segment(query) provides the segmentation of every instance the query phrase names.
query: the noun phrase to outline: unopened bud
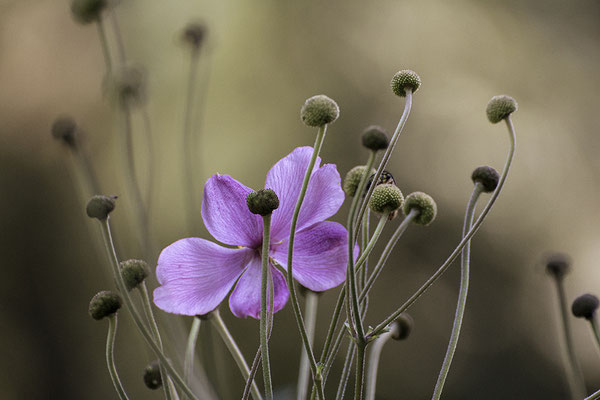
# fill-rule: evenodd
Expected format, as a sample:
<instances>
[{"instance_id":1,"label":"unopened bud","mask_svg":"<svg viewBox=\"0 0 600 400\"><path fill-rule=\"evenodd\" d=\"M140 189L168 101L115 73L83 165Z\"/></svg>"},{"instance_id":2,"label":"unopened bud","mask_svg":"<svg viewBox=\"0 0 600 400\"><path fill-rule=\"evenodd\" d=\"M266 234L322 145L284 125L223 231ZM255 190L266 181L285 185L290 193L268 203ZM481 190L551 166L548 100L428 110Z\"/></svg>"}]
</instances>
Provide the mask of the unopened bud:
<instances>
[{"instance_id":1,"label":"unopened bud","mask_svg":"<svg viewBox=\"0 0 600 400\"><path fill-rule=\"evenodd\" d=\"M483 186L483 191L487 193L492 192L496 189L499 181L499 173L493 168L489 166L480 166L473 171L471 178L474 183L479 183Z\"/></svg>"},{"instance_id":2,"label":"unopened bud","mask_svg":"<svg viewBox=\"0 0 600 400\"><path fill-rule=\"evenodd\" d=\"M409 70L401 70L395 74L391 82L391 86L393 91L397 96L404 97L406 96L406 90L408 89L413 93L417 91L421 84L421 80L419 76L413 71Z\"/></svg>"},{"instance_id":3,"label":"unopened bud","mask_svg":"<svg viewBox=\"0 0 600 400\"><path fill-rule=\"evenodd\" d=\"M56 119L53 124L51 130L52 136L56 139L61 141L67 146L72 148L76 148L76 138L77 126L75 122L72 118L65 116L61 116Z\"/></svg>"},{"instance_id":4,"label":"unopened bud","mask_svg":"<svg viewBox=\"0 0 600 400\"><path fill-rule=\"evenodd\" d=\"M386 149L389 145L389 139L387 134L382 127L373 125L366 128L362 135L362 145L367 148L373 151L377 151Z\"/></svg>"},{"instance_id":5,"label":"unopened bud","mask_svg":"<svg viewBox=\"0 0 600 400\"><path fill-rule=\"evenodd\" d=\"M418 210L419 214L412 220L417 224L427 226L434 220L437 214L437 206L432 197L422 192L414 192L409 195L406 198L403 209L405 215L408 215L412 209Z\"/></svg>"},{"instance_id":6,"label":"unopened bud","mask_svg":"<svg viewBox=\"0 0 600 400\"><path fill-rule=\"evenodd\" d=\"M121 307L121 299L119 295L113 292L109 291L101 291L94 296L91 301L89 305L89 313L92 318L96 320L100 320L104 318L112 315L116 313Z\"/></svg>"},{"instance_id":7,"label":"unopened bud","mask_svg":"<svg viewBox=\"0 0 600 400\"><path fill-rule=\"evenodd\" d=\"M346 175L343 182L343 189L346 194L351 197L354 197L358 188L361 179L367 166L362 166L357 166L351 169ZM369 172L372 174L376 172L372 168Z\"/></svg>"},{"instance_id":8,"label":"unopened bud","mask_svg":"<svg viewBox=\"0 0 600 400\"><path fill-rule=\"evenodd\" d=\"M148 275L148 266L146 262L142 260L130 259L120 263L121 270L121 274L123 278L126 288L130 291L139 286L145 279Z\"/></svg>"},{"instance_id":9,"label":"unopened bud","mask_svg":"<svg viewBox=\"0 0 600 400\"><path fill-rule=\"evenodd\" d=\"M162 379L160 371L159 360L154 361L145 368L143 378L145 384L149 389L154 390L161 388L162 384Z\"/></svg>"},{"instance_id":10,"label":"unopened bud","mask_svg":"<svg viewBox=\"0 0 600 400\"><path fill-rule=\"evenodd\" d=\"M375 187L371 198L369 204L370 207L373 212L386 215L390 214L401 208L404 201L402 193L398 187L392 184L382 184Z\"/></svg>"},{"instance_id":11,"label":"unopened bud","mask_svg":"<svg viewBox=\"0 0 600 400\"><path fill-rule=\"evenodd\" d=\"M561 253L556 253L551 255L547 258L546 265L546 270L548 274L559 280L563 279L565 275L569 272L570 268L571 260L569 256L565 254Z\"/></svg>"},{"instance_id":12,"label":"unopened bud","mask_svg":"<svg viewBox=\"0 0 600 400\"><path fill-rule=\"evenodd\" d=\"M595 312L600 304L599 299L595 296L591 294L585 294L580 296L575 299L572 305L572 312L574 316L580 318L584 318L588 320L592 320Z\"/></svg>"},{"instance_id":13,"label":"unopened bud","mask_svg":"<svg viewBox=\"0 0 600 400\"><path fill-rule=\"evenodd\" d=\"M401 313L398 317L391 325L391 331L392 335L391 337L395 340L403 340L407 338L411 333L414 322L413 318L407 313Z\"/></svg>"},{"instance_id":14,"label":"unopened bud","mask_svg":"<svg viewBox=\"0 0 600 400\"><path fill-rule=\"evenodd\" d=\"M339 116L339 108L336 102L330 98L324 95L317 95L307 99L301 109L301 119L307 126L316 127L320 127L334 122Z\"/></svg>"},{"instance_id":15,"label":"unopened bud","mask_svg":"<svg viewBox=\"0 0 600 400\"><path fill-rule=\"evenodd\" d=\"M96 218L100 220L106 220L109 214L114 210L115 206L115 201L117 197L116 196L94 195L89 201L86 208L87 215L91 218Z\"/></svg>"},{"instance_id":16,"label":"unopened bud","mask_svg":"<svg viewBox=\"0 0 600 400\"><path fill-rule=\"evenodd\" d=\"M263 216L269 215L275 210L279 207L279 200L275 192L271 189L261 189L257 191L249 193L246 198L247 205L251 213L256 214Z\"/></svg>"},{"instance_id":17,"label":"unopened bud","mask_svg":"<svg viewBox=\"0 0 600 400\"><path fill-rule=\"evenodd\" d=\"M96 21L100 19L102 11L106 8L108 4L108 0L73 0L71 4L71 11L75 20L82 24L88 24Z\"/></svg>"},{"instance_id":18,"label":"unopened bud","mask_svg":"<svg viewBox=\"0 0 600 400\"><path fill-rule=\"evenodd\" d=\"M504 95L500 95L498 96L494 96L488 103L486 110L487 116L490 122L497 123L508 117L512 113L518 109L518 105L514 98Z\"/></svg>"}]
</instances>

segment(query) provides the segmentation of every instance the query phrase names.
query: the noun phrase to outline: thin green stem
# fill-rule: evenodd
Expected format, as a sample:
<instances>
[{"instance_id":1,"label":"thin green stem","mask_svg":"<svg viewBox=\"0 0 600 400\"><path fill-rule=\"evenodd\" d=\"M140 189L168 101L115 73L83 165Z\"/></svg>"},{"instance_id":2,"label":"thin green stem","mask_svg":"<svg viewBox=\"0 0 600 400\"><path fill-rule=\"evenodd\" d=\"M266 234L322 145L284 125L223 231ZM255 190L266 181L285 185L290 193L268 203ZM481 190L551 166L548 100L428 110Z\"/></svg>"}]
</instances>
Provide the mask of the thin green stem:
<instances>
[{"instance_id":1,"label":"thin green stem","mask_svg":"<svg viewBox=\"0 0 600 400\"><path fill-rule=\"evenodd\" d=\"M595 314L590 321L591 326L597 346L600 351L600 333L596 316Z\"/></svg>"},{"instance_id":2,"label":"thin green stem","mask_svg":"<svg viewBox=\"0 0 600 400\"><path fill-rule=\"evenodd\" d=\"M147 171L148 181L145 196L145 204L147 215L148 222L151 220L150 212L151 213L154 197L155 187L155 174L156 160L152 136L152 126L149 113L146 107L143 107L141 111L144 127L144 131L148 148L148 156Z\"/></svg>"},{"instance_id":3,"label":"thin green stem","mask_svg":"<svg viewBox=\"0 0 600 400\"><path fill-rule=\"evenodd\" d=\"M362 271L364 269L366 261L367 260L382 232L384 227L389 220L388 215L382 215L374 232L367 246L362 251L360 256L356 262L354 268L356 272Z\"/></svg>"},{"instance_id":4,"label":"thin green stem","mask_svg":"<svg viewBox=\"0 0 600 400\"><path fill-rule=\"evenodd\" d=\"M295 208L291 223L288 250L286 279L290 295L290 299L298 327L309 362L310 370L317 388L317 392L319 399L324 400L324 394L322 389L320 373L317 368L317 364L314 356L311 344L308 337L296 294L293 278L293 259L294 241L298 217L308 186L316 160L320 152L327 130L327 124L319 128L315 142L313 153L304 177L300 193Z\"/></svg>"},{"instance_id":5,"label":"thin green stem","mask_svg":"<svg viewBox=\"0 0 600 400\"><path fill-rule=\"evenodd\" d=\"M221 317L219 311L216 310L212 312L212 317L210 320L218 332L230 352L240 371L244 379L248 379L250 372L247 364L240 350ZM261 400L262 397L255 383L253 382L251 390L253 399L257 400Z\"/></svg>"},{"instance_id":6,"label":"thin green stem","mask_svg":"<svg viewBox=\"0 0 600 400\"><path fill-rule=\"evenodd\" d=\"M363 217L363 221L361 227L361 244L360 248L365 249L368 245L370 239L369 234L370 229L369 225L370 211L368 208ZM359 289L362 290L366 282L368 274L368 257L365 261L364 267L361 272L359 276L358 285Z\"/></svg>"},{"instance_id":7,"label":"thin green stem","mask_svg":"<svg viewBox=\"0 0 600 400\"><path fill-rule=\"evenodd\" d=\"M365 355L367 343L359 342L356 346L356 351L357 355L356 362L355 388L355 393L354 400L362 400L364 397L364 379L365 359Z\"/></svg>"},{"instance_id":8,"label":"thin green stem","mask_svg":"<svg viewBox=\"0 0 600 400\"><path fill-rule=\"evenodd\" d=\"M85 194L90 197L97 194L101 193L100 184L99 186L98 180L91 163L89 156L81 144L79 144L72 151L77 163L79 164L79 168L82 184Z\"/></svg>"},{"instance_id":9,"label":"thin green stem","mask_svg":"<svg viewBox=\"0 0 600 400\"><path fill-rule=\"evenodd\" d=\"M600 399L600 390L597 391L588 397L587 397L583 400L596 400Z\"/></svg>"},{"instance_id":10,"label":"thin green stem","mask_svg":"<svg viewBox=\"0 0 600 400\"><path fill-rule=\"evenodd\" d=\"M358 185L350 207L348 216L347 225L349 228L350 226L354 227L357 223L356 219L358 208L361 204L365 188L371 174L376 157L377 151L370 151L368 159L366 165ZM353 236L356 237L358 233L353 233ZM370 187L374 186L372 183ZM377 182L374 179L373 182ZM362 218L362 214L360 217Z\"/></svg>"},{"instance_id":11,"label":"thin green stem","mask_svg":"<svg viewBox=\"0 0 600 400\"><path fill-rule=\"evenodd\" d=\"M121 65L125 65L126 61L126 54L123 40L120 28L116 14L113 7L111 8L109 14L111 21L115 38L117 45L117 53L119 57L119 61Z\"/></svg>"},{"instance_id":12,"label":"thin green stem","mask_svg":"<svg viewBox=\"0 0 600 400\"><path fill-rule=\"evenodd\" d=\"M464 237L448 258L428 280L397 310L389 316L372 331L368 336L373 337L383 332L383 330L403 312L407 310L429 287L435 283L462 251L464 247L477 231L487 216L499 195L504 185L513 159L516 143L516 137L514 128L510 116L505 119L508 129L510 142L510 146L506 162L496 189L493 193L488 202L468 233Z\"/></svg>"},{"instance_id":13,"label":"thin green stem","mask_svg":"<svg viewBox=\"0 0 600 400\"><path fill-rule=\"evenodd\" d=\"M318 294L308 290L306 292L305 315L306 328L310 343L313 345L318 305ZM309 374L309 361L306 352L302 352L301 357L297 387L297 400L305 400L308 392Z\"/></svg>"},{"instance_id":14,"label":"thin green stem","mask_svg":"<svg viewBox=\"0 0 600 400\"><path fill-rule=\"evenodd\" d=\"M245 385L244 390L242 397L242 400L247 400L250 393L251 383L253 383L254 378L258 370L261 359L261 350L260 345L254 357L252 365L250 369L250 373Z\"/></svg>"},{"instance_id":15,"label":"thin green stem","mask_svg":"<svg viewBox=\"0 0 600 400\"><path fill-rule=\"evenodd\" d=\"M370 351L369 358L367 377L366 388L366 400L375 400L378 366L381 354L384 346L387 342L392 336L392 331L383 334L376 339L373 344Z\"/></svg>"},{"instance_id":16,"label":"thin green stem","mask_svg":"<svg viewBox=\"0 0 600 400\"><path fill-rule=\"evenodd\" d=\"M118 288L138 330L146 342L159 359L162 365L164 365L168 373L172 378L179 389L192 399L197 400L197 398L178 373L153 339L152 335L142 321L142 317L133 302L120 272L119 261L116 254L112 237L108 218L101 221L102 233L106 249L113 271Z\"/></svg>"},{"instance_id":17,"label":"thin green stem","mask_svg":"<svg viewBox=\"0 0 600 400\"><path fill-rule=\"evenodd\" d=\"M102 18L98 18L96 21L99 37L100 43L102 48L103 56L106 66L106 72L107 76L111 75L113 67L108 42L106 31L104 24L104 20Z\"/></svg>"},{"instance_id":18,"label":"thin green stem","mask_svg":"<svg viewBox=\"0 0 600 400\"><path fill-rule=\"evenodd\" d=\"M185 354L184 367L184 376L187 383L191 384L193 373L196 346L200 330L201 323L201 319L197 317L194 317L190 330L188 338L187 343Z\"/></svg>"},{"instance_id":19,"label":"thin green stem","mask_svg":"<svg viewBox=\"0 0 600 400\"><path fill-rule=\"evenodd\" d=\"M110 375L112 381L116 391L118 395L120 400L128 400L128 397L125 391L118 375L114 360L114 343L116 334L117 326L117 318L116 313L108 317L109 322L109 326L108 330L106 348L106 355L107 365Z\"/></svg>"},{"instance_id":20,"label":"thin green stem","mask_svg":"<svg viewBox=\"0 0 600 400\"><path fill-rule=\"evenodd\" d=\"M345 392L350 374L352 366L356 352L356 347L350 339L348 346L345 359L336 394L336 400L340 400L344 398Z\"/></svg>"},{"instance_id":21,"label":"thin green stem","mask_svg":"<svg viewBox=\"0 0 600 400\"><path fill-rule=\"evenodd\" d=\"M263 216L263 232L262 255L261 293L260 331L261 355L262 359L263 373L265 396L267 400L272 400L273 396L271 376L268 340L267 300L268 294L268 278L269 260L270 234L271 214Z\"/></svg>"},{"instance_id":22,"label":"thin green stem","mask_svg":"<svg viewBox=\"0 0 600 400\"><path fill-rule=\"evenodd\" d=\"M458 299L453 326L447 350L436 384L432 399L439 400L441 397L442 391L452 363L453 357L457 347L465 311L469 285L470 267L470 257L471 241L468 241L461 255L461 278ZM474 215L477 202L483 190L481 183L477 182L475 185L466 209L462 235L465 235L472 225Z\"/></svg>"}]
</instances>

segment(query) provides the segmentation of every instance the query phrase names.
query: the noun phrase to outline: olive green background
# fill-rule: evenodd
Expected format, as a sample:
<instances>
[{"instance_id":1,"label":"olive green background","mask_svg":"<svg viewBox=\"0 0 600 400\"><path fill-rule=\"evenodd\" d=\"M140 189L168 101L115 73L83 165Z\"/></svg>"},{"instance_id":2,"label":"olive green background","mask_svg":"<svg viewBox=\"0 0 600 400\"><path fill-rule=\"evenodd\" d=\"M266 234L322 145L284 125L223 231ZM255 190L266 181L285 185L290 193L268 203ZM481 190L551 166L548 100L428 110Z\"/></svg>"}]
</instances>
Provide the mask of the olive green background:
<instances>
[{"instance_id":1,"label":"olive green background","mask_svg":"<svg viewBox=\"0 0 600 400\"><path fill-rule=\"evenodd\" d=\"M360 147L360 131L369 124L379 124L393 131L405 103L390 92L389 81L396 70L408 68L418 71L424 84L414 97L414 108L389 166L404 194L421 189L436 198L439 217L429 228L411 227L398 245L371 299L367 323L374 325L412 294L444 260L460 239L463 211L471 191L470 172L480 164L502 168L508 147L506 127L488 123L484 109L491 95L510 94L520 103L514 118L518 143L515 161L501 197L473 243L471 289L461 338L444 394L444 399L567 399L553 286L543 270L542 257L547 251L567 251L574 259L573 271L566 281L569 301L583 292L599 293L599 182L600 4L595 0L415 1L194 1L122 0L117 9L129 58L148 70L148 111L152 122L157 190L150 218L157 251L178 239L192 235L210 238L204 228L190 230L190 223L201 226L200 203L192 214L186 211L182 163L182 118L190 52L179 41L182 27L191 20L205 21L210 32L200 61L198 95L204 94L204 106L194 109L200 126L195 175L198 190L212 173L229 174L249 186L259 189L270 166L297 146L312 145L316 133L299 122L299 109L305 98L323 92L338 101L342 116L330 128L322 153L323 161L336 164L341 174L366 160L367 152ZM0 389L5 399L115 399L103 356L107 323L94 321L87 314L87 303L97 291L113 287L97 224L84 215L86 196L79 189L74 161L67 150L49 135L54 117L67 113L78 120L105 193L120 195L112 220L123 258L141 257L123 175L117 115L102 91L104 64L95 26L78 26L70 17L68 0L0 0L0 211L2 274L0 289ZM416 324L409 340L385 346L378 383L378 399L425 399L431 396L448 341L457 299L459 271L456 264L410 311ZM289 305L276 316L272 342L273 380L281 399L293 391L301 345ZM150 356L126 313L121 314L117 344L116 363L131 398L161 398L144 387L140 375ZM200 340L205 367L221 399L238 398L243 382L218 337L204 323ZM590 393L600 387L600 360L586 323L571 318L577 349ZM224 305L221 312L248 359L258 346L258 321L237 320ZM147 182L148 159L139 112L134 119L137 168L144 188ZM321 348L337 289L321 296L316 347ZM333 399L340 362L326 387ZM178 317L163 315L163 322L176 326ZM345 221L346 203L334 220ZM182 336L171 348L181 350Z\"/></svg>"}]
</instances>

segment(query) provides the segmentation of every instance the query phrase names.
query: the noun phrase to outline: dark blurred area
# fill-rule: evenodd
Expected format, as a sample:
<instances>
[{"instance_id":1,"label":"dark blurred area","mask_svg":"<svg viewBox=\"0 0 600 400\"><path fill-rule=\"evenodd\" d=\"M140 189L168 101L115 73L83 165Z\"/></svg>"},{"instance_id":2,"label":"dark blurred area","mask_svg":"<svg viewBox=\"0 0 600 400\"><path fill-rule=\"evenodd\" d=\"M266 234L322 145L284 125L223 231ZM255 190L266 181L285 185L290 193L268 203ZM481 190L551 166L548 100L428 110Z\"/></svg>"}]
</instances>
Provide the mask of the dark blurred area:
<instances>
[{"instance_id":1,"label":"dark blurred area","mask_svg":"<svg viewBox=\"0 0 600 400\"><path fill-rule=\"evenodd\" d=\"M148 104L155 152L156 192L150 218L156 253L175 240L192 235L212 239L203 228L190 231L189 222L201 223L199 202L194 216L185 212L185 189L181 160L183 115L190 52L180 41L182 28L191 20L203 20L210 32L200 60L198 92L206 98L198 109L197 188L213 173L229 174L250 187L261 188L268 168L298 146L312 145L315 132L301 123L298 110L306 98L323 92L338 102L342 115L329 130L322 153L323 162L336 164L342 176L355 165L364 164L368 154L360 145L360 134L367 125L378 124L393 132L405 102L390 91L389 80L398 69L416 70L424 82L414 97L413 110L388 168L405 194L421 189L438 201L439 217L430 227L411 227L400 241L370 299L367 324L374 326L407 299L442 263L460 240L463 214L472 186L470 175L475 166L490 165L501 171L508 148L506 128L488 123L484 108L492 95L509 94L520 103L513 119L517 130L517 154L504 192L472 244L472 281L463 329L443 399L568 399L554 286L542 266L542 255L555 250L569 253L575 262L566 283L569 302L583 292L600 293L599 257L600 143L598 112L600 55L600 3L594 0L462 1L282 1L238 2L122 0L116 8L129 58L148 72ZM68 0L0 0L0 222L3 234L0 246L4 261L0 301L2 316L0 386L5 399L116 399L104 359L106 323L92 320L86 312L90 298L98 291L113 287L98 224L85 216L86 193L80 188L74 157L49 134L53 119L65 113L78 120L103 192L120 196L112 221L122 259L141 257L119 151L119 120L103 89L104 65L96 27L78 25L71 19ZM409 311L416 323L410 339L386 344L380 366L377 399L430 399L449 339L458 292L459 270L457 263ZM130 398L161 398L144 387L141 377L144 367L153 359L126 313L121 313L115 360ZM276 390L294 392L301 346L290 305L276 315L271 354ZM221 399L239 398L244 383L218 336L203 323L199 345L207 373ZM590 393L600 388L600 362L588 325L571 317L577 351ZM225 305L220 310L248 361L258 347L258 321L235 319ZM315 347L320 351L339 288L321 296ZM139 114L134 121L137 166L142 184L147 185L147 153ZM344 347L326 389L334 398ZM346 203L334 219L344 223L348 209ZM162 314L163 322L175 324L181 318ZM380 244L393 230L388 228Z\"/></svg>"}]
</instances>

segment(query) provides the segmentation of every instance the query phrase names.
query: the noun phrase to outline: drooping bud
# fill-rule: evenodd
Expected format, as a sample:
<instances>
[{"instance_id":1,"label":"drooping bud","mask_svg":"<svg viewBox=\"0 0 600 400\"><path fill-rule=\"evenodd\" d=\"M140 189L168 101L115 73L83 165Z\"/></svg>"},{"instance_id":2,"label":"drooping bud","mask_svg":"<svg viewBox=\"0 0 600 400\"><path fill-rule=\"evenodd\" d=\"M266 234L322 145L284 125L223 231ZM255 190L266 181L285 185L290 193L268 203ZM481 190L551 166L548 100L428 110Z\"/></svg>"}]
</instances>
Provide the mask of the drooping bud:
<instances>
[{"instance_id":1,"label":"drooping bud","mask_svg":"<svg viewBox=\"0 0 600 400\"><path fill-rule=\"evenodd\" d=\"M414 322L413 318L407 313L401 313L398 317L391 325L391 331L393 339L398 341L406 339L411 333Z\"/></svg>"},{"instance_id":2,"label":"drooping bud","mask_svg":"<svg viewBox=\"0 0 600 400\"><path fill-rule=\"evenodd\" d=\"M403 209L405 216L409 214L412 209L420 211L413 221L417 224L425 226L429 225L435 218L437 214L437 206L432 197L422 192L414 192L409 195L406 198Z\"/></svg>"},{"instance_id":3,"label":"drooping bud","mask_svg":"<svg viewBox=\"0 0 600 400\"><path fill-rule=\"evenodd\" d=\"M382 184L375 187L372 194L369 204L370 207L373 212L380 214L388 215L393 213L402 207L404 200L402 193L398 187L392 184Z\"/></svg>"},{"instance_id":4,"label":"drooping bud","mask_svg":"<svg viewBox=\"0 0 600 400\"><path fill-rule=\"evenodd\" d=\"M580 296L575 299L572 305L572 312L574 316L580 318L584 318L588 320L592 320L595 312L599 306L600 302L598 298L591 294L585 294Z\"/></svg>"},{"instance_id":5,"label":"drooping bud","mask_svg":"<svg viewBox=\"0 0 600 400\"><path fill-rule=\"evenodd\" d=\"M366 168L366 166L357 166L351 169L346 175L343 182L343 189L346 194L351 197L354 197L358 188L361 179ZM376 172L372 168L370 172L372 174Z\"/></svg>"},{"instance_id":6,"label":"drooping bud","mask_svg":"<svg viewBox=\"0 0 600 400\"><path fill-rule=\"evenodd\" d=\"M130 291L137 287L147 278L148 274L148 266L146 262L142 260L130 259L120 263L121 270L121 274L128 290Z\"/></svg>"},{"instance_id":7,"label":"drooping bud","mask_svg":"<svg viewBox=\"0 0 600 400\"><path fill-rule=\"evenodd\" d=\"M119 295L113 292L109 291L101 291L94 296L91 301L89 305L89 313L92 318L96 320L100 320L104 318L112 315L116 313L121 307L121 299Z\"/></svg>"},{"instance_id":8,"label":"drooping bud","mask_svg":"<svg viewBox=\"0 0 600 400\"><path fill-rule=\"evenodd\" d=\"M493 167L487 166L480 166L473 171L471 178L474 183L479 183L483 186L483 191L487 193L492 192L496 189L500 176L498 172Z\"/></svg>"},{"instance_id":9,"label":"drooping bud","mask_svg":"<svg viewBox=\"0 0 600 400\"><path fill-rule=\"evenodd\" d=\"M489 121L493 123L497 123L508 117L512 113L518 109L518 105L514 98L506 95L499 95L491 98L487 105L486 111Z\"/></svg>"},{"instance_id":10,"label":"drooping bud","mask_svg":"<svg viewBox=\"0 0 600 400\"><path fill-rule=\"evenodd\" d=\"M71 148L76 148L76 142L77 126L75 122L71 117L65 116L59 116L53 123L51 130L52 136L56 139L61 141L62 143Z\"/></svg>"},{"instance_id":11,"label":"drooping bud","mask_svg":"<svg viewBox=\"0 0 600 400\"><path fill-rule=\"evenodd\" d=\"M146 367L144 371L143 379L146 386L147 387L152 390L156 390L162 387L162 378L160 372L159 360L155 360Z\"/></svg>"},{"instance_id":12,"label":"drooping bud","mask_svg":"<svg viewBox=\"0 0 600 400\"><path fill-rule=\"evenodd\" d=\"M567 254L559 253L554 253L547 258L546 263L546 269L547 273L558 280L562 280L570 270L571 259Z\"/></svg>"},{"instance_id":13,"label":"drooping bud","mask_svg":"<svg viewBox=\"0 0 600 400\"><path fill-rule=\"evenodd\" d=\"M82 24L88 24L96 21L100 19L102 11L108 6L108 0L73 0L71 4L71 11L73 16L76 21Z\"/></svg>"},{"instance_id":14,"label":"drooping bud","mask_svg":"<svg viewBox=\"0 0 600 400\"><path fill-rule=\"evenodd\" d=\"M251 213L256 214L263 216L269 215L275 210L279 207L279 200L275 192L271 189L261 189L257 191L249 193L246 198L246 202Z\"/></svg>"},{"instance_id":15,"label":"drooping bud","mask_svg":"<svg viewBox=\"0 0 600 400\"><path fill-rule=\"evenodd\" d=\"M386 149L389 145L389 139L387 134L385 130L380 126L372 125L365 129L362 135L362 145L368 149L373 151L377 151Z\"/></svg>"},{"instance_id":16,"label":"drooping bud","mask_svg":"<svg viewBox=\"0 0 600 400\"><path fill-rule=\"evenodd\" d=\"M117 196L94 195L89 201L86 208L87 215L91 218L96 218L100 220L106 220L109 214L114 210L115 206L115 201Z\"/></svg>"},{"instance_id":17,"label":"drooping bud","mask_svg":"<svg viewBox=\"0 0 600 400\"><path fill-rule=\"evenodd\" d=\"M206 27L203 23L197 22L190 22L185 28L183 32L183 40L191 45L195 50L200 49L206 37L207 31Z\"/></svg>"},{"instance_id":18,"label":"drooping bud","mask_svg":"<svg viewBox=\"0 0 600 400\"><path fill-rule=\"evenodd\" d=\"M393 91L397 96L404 97L406 96L406 90L409 89L413 93L417 91L421 84L421 80L419 76L414 71L410 70L401 70L394 75L391 82L391 87Z\"/></svg>"},{"instance_id":19,"label":"drooping bud","mask_svg":"<svg viewBox=\"0 0 600 400\"><path fill-rule=\"evenodd\" d=\"M330 98L324 95L317 95L307 99L301 109L301 119L307 126L316 127L321 127L327 124L333 123L339 116L339 108L336 102Z\"/></svg>"}]
</instances>

